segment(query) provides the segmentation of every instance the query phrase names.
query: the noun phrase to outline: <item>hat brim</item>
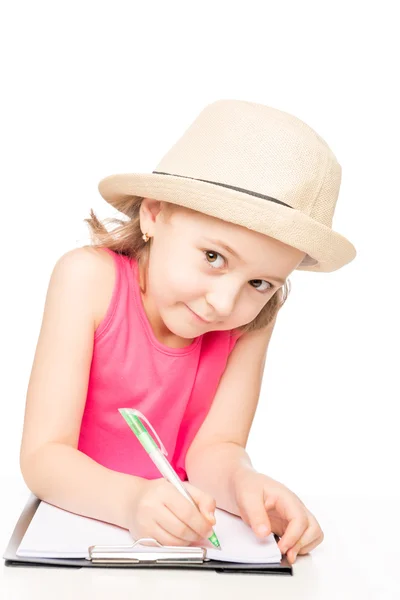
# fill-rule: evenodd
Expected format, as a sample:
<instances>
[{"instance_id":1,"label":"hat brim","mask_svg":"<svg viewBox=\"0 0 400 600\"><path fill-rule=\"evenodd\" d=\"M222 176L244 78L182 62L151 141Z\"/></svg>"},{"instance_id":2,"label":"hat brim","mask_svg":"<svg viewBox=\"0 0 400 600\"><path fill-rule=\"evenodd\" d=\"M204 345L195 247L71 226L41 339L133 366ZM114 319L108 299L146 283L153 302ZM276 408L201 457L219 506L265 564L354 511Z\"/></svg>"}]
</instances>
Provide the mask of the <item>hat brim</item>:
<instances>
[{"instance_id":1,"label":"hat brim","mask_svg":"<svg viewBox=\"0 0 400 600\"><path fill-rule=\"evenodd\" d=\"M126 197L147 197L176 204L250 229L274 238L286 244L305 252L308 256L296 269L300 270L322 272L332 272L344 266L355 258L356 250L351 242L335 231L295 209L245 193L202 181L177 176L148 173L128 173L111 175L101 180L98 187L101 196L114 207Z\"/></svg>"}]
</instances>

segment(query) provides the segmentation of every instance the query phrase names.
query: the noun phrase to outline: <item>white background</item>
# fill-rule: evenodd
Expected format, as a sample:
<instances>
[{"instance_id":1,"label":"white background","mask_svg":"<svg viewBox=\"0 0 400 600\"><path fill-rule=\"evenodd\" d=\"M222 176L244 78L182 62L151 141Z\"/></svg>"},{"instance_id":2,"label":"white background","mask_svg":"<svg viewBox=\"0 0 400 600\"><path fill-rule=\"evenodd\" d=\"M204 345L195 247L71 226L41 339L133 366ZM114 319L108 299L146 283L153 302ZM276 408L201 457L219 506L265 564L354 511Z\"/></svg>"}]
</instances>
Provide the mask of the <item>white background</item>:
<instances>
[{"instance_id":1,"label":"white background","mask_svg":"<svg viewBox=\"0 0 400 600\"><path fill-rule=\"evenodd\" d=\"M97 193L99 179L118 172L150 172L206 104L225 97L259 102L292 113L310 125L327 141L344 170L333 228L352 241L359 255L345 268L329 274L295 272L291 277L292 291L281 313L270 344L259 406L247 448L255 466L301 495L400 497L398 474L399 328L398 270L399 162L398 23L394 17L395 2L159 2L84 1L56 2L3 2L0 15L1 95L1 401L0 438L1 480L8 509L0 513L1 540L5 545L28 493L19 471L19 454L25 399L50 274L56 260L66 251L89 241L85 219L91 206L102 219L116 213ZM385 515L389 526L396 515ZM383 517L371 515L374 524Z\"/></svg>"}]
</instances>

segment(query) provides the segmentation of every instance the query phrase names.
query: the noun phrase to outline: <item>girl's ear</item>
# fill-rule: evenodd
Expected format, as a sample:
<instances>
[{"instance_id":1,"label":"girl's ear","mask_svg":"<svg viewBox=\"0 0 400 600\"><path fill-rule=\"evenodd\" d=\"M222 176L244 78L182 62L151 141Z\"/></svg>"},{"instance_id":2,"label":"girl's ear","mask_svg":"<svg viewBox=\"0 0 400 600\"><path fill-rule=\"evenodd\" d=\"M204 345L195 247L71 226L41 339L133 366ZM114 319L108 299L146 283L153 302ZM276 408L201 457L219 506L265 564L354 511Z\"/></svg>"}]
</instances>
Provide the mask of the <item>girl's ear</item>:
<instances>
[{"instance_id":1,"label":"girl's ear","mask_svg":"<svg viewBox=\"0 0 400 600\"><path fill-rule=\"evenodd\" d=\"M143 225L145 229L150 231L149 227L146 228L146 223L150 222L154 223L157 216L160 212L162 203L161 201L145 197L142 201L140 209L141 217L144 221Z\"/></svg>"}]
</instances>

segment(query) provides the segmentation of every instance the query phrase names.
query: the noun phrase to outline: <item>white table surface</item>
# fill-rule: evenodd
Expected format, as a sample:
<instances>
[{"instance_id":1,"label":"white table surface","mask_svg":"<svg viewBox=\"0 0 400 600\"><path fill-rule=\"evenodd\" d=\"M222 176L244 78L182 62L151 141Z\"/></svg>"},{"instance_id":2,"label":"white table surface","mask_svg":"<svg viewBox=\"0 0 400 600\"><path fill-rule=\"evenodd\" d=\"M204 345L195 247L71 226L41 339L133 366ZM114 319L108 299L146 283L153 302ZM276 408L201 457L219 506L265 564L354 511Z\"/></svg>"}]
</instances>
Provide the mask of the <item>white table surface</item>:
<instances>
[{"instance_id":1,"label":"white table surface","mask_svg":"<svg viewBox=\"0 0 400 600\"><path fill-rule=\"evenodd\" d=\"M299 556L293 567L293 576L233 574L219 574L213 571L158 570L83 568L79 569L34 567L7 567L2 559L0 581L0 597L5 600L61 600L65 598L130 599L146 594L150 598L187 598L191 600L227 597L231 600L247 598L262 598L307 600L322 599L400 600L400 520L399 515L400 497L347 497L341 495L336 497L320 496L301 497L307 507L315 514L325 534L323 543L306 556ZM0 526L0 546L3 553L30 492L19 488L14 495L3 496Z\"/></svg>"}]
</instances>

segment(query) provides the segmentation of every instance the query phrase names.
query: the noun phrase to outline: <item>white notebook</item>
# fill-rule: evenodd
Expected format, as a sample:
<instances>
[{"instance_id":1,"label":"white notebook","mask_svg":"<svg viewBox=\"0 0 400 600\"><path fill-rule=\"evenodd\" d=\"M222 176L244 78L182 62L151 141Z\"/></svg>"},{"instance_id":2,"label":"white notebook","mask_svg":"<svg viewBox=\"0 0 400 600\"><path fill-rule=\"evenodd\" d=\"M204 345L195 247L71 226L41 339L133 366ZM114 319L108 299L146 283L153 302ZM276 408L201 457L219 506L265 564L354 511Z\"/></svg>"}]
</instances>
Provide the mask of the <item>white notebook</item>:
<instances>
[{"instance_id":1,"label":"white notebook","mask_svg":"<svg viewBox=\"0 0 400 600\"><path fill-rule=\"evenodd\" d=\"M93 545L121 546L133 544L133 539L128 531L116 526L68 512L42 501L34 515L16 553L18 557L55 558L88 558L88 548ZM214 528L221 545L222 551L215 549L207 539L200 545L206 549L207 557L214 560L244 563L280 563L282 556L273 534L261 540L254 534L253 530L239 517L217 508L215 512L216 522Z\"/></svg>"}]
</instances>

